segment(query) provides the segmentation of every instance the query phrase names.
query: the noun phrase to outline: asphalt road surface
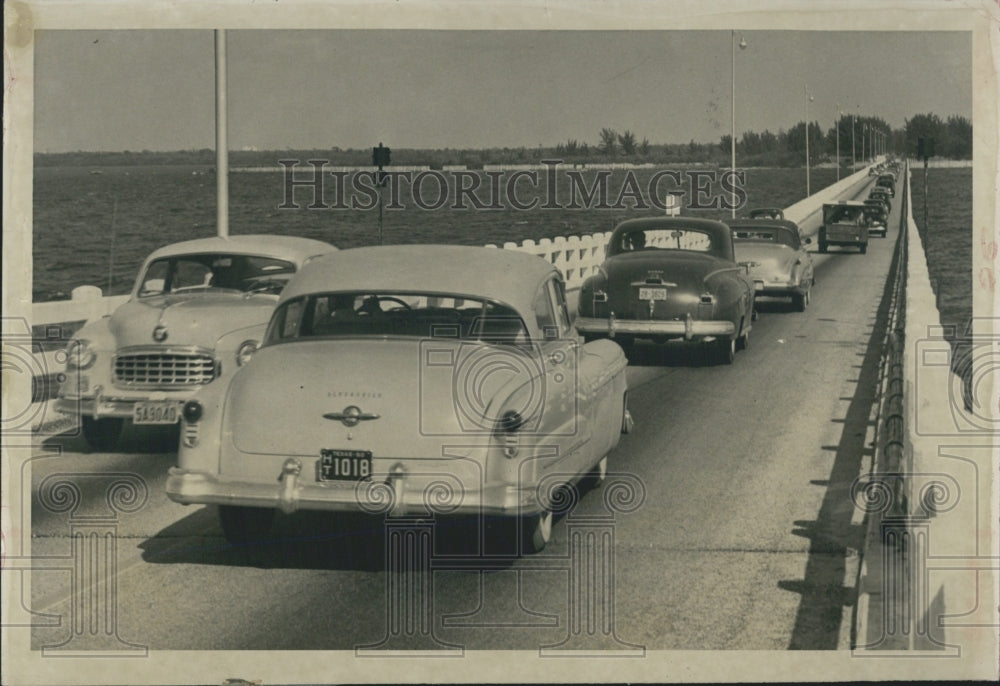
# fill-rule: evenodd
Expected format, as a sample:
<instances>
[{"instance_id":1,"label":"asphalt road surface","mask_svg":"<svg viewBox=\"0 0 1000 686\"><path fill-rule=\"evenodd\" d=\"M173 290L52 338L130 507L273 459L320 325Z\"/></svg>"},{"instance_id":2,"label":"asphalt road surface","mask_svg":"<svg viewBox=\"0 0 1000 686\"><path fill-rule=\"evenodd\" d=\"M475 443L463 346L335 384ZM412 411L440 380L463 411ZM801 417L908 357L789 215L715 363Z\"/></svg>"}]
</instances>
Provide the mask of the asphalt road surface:
<instances>
[{"instance_id":1,"label":"asphalt road surface","mask_svg":"<svg viewBox=\"0 0 1000 686\"><path fill-rule=\"evenodd\" d=\"M799 314L785 300L761 301L748 348L728 367L704 359L695 345L637 343L628 372L629 402L637 427L610 456L610 482L583 494L575 508L555 521L552 543L541 555L517 559L505 554L502 525L489 521L489 556L476 558L477 524L444 520L434 535L430 564L387 573L386 541L400 532L426 533L426 523L398 524L390 536L382 520L309 513L278 517L271 541L235 549L224 542L214 508L171 503L163 493L167 469L175 463L172 431L130 432L117 454L91 453L80 438L65 434L38 441L32 465L32 554L41 561L31 575L31 609L53 626L34 628L31 645L59 650L328 649L547 649L620 650L629 653L668 649L841 649L849 647L855 583L862 541L861 513L851 504L850 484L872 459L872 417L881 325L879 317L897 235L900 197L896 198L887 239L872 238L867 255L847 250L814 256L817 282L809 309ZM117 511L108 505L107 486L115 474L130 475L137 490L118 492ZM113 564L112 582L91 585L89 570ZM61 474L74 474L75 495L54 487ZM576 545L596 531L598 547ZM112 607L115 613L94 615L94 607Z\"/></svg>"}]
</instances>

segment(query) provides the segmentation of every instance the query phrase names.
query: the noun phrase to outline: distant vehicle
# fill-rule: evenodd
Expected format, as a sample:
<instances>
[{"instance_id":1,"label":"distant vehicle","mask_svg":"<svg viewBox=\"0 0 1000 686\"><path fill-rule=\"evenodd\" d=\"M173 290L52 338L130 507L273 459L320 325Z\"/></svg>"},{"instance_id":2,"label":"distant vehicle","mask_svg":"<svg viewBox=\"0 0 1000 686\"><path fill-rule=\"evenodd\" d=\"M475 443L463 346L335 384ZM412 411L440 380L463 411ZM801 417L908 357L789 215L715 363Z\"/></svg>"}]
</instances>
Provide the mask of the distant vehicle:
<instances>
[{"instance_id":1,"label":"distant vehicle","mask_svg":"<svg viewBox=\"0 0 1000 686\"><path fill-rule=\"evenodd\" d=\"M819 231L818 244L819 252L826 253L829 246L857 247L862 255L867 252L869 233L865 214L866 206L864 202L843 200L836 203L823 204L823 224Z\"/></svg>"},{"instance_id":2,"label":"distant vehicle","mask_svg":"<svg viewBox=\"0 0 1000 686\"><path fill-rule=\"evenodd\" d=\"M217 504L225 538L236 544L257 541L266 534L277 511L318 510L422 517L434 512L458 515L500 515L519 522L522 553L539 552L549 540L562 486L579 482L600 483L607 471L607 456L633 424L626 405L627 361L620 347L607 340L580 345L567 312L562 275L548 260L515 251L462 246L404 245L358 248L321 258L304 267L283 292L259 351L225 383L207 388L185 404L177 467L170 470L165 492L175 502Z\"/></svg>"},{"instance_id":3,"label":"distant vehicle","mask_svg":"<svg viewBox=\"0 0 1000 686\"><path fill-rule=\"evenodd\" d=\"M584 282L580 293L576 328L587 340L603 337L611 338L627 349L638 337L658 342L679 338L704 342L709 345L723 363L731 364L737 349L746 348L754 313L754 287L746 269L736 263L731 232L727 225L718 221L685 217L657 217L623 221L615 228L607 246L607 256L598 273Z\"/></svg>"},{"instance_id":4,"label":"distant vehicle","mask_svg":"<svg viewBox=\"0 0 1000 686\"><path fill-rule=\"evenodd\" d=\"M80 417L83 435L92 448L109 451L115 447L127 421L139 426L178 424L182 405L199 390L241 366L263 338L265 327L285 284L298 269L315 257L338 250L330 244L312 239L267 235L244 235L196 239L169 245L153 252L143 264L128 301L109 316L83 326L68 344L66 369L55 405L58 411Z\"/></svg>"},{"instance_id":5,"label":"distant vehicle","mask_svg":"<svg viewBox=\"0 0 1000 686\"><path fill-rule=\"evenodd\" d=\"M894 197L895 193L895 178L893 174L889 173L890 174L881 174L876 181L876 187L886 188L888 190L890 197Z\"/></svg>"},{"instance_id":6,"label":"distant vehicle","mask_svg":"<svg viewBox=\"0 0 1000 686\"><path fill-rule=\"evenodd\" d=\"M748 214L749 219L767 219L784 220L784 214L783 209L775 207L764 207L752 209Z\"/></svg>"},{"instance_id":7,"label":"distant vehicle","mask_svg":"<svg viewBox=\"0 0 1000 686\"><path fill-rule=\"evenodd\" d=\"M790 297L796 310L804 311L810 302L811 288L815 283L812 259L804 246L811 243L811 238L802 239L797 225L792 221L759 219L728 220L733 236L736 261L749 267L749 276L753 281L757 297L764 296Z\"/></svg>"},{"instance_id":8,"label":"distant vehicle","mask_svg":"<svg viewBox=\"0 0 1000 686\"><path fill-rule=\"evenodd\" d=\"M869 207L865 212L869 227L869 234L878 233L884 238L887 234L888 212L884 203L880 200L876 198L869 198L863 202Z\"/></svg>"},{"instance_id":9,"label":"distant vehicle","mask_svg":"<svg viewBox=\"0 0 1000 686\"><path fill-rule=\"evenodd\" d=\"M874 186L869 193L869 199L877 199L884 203L887 213L891 212L892 203L890 194L886 188L881 186Z\"/></svg>"}]
</instances>

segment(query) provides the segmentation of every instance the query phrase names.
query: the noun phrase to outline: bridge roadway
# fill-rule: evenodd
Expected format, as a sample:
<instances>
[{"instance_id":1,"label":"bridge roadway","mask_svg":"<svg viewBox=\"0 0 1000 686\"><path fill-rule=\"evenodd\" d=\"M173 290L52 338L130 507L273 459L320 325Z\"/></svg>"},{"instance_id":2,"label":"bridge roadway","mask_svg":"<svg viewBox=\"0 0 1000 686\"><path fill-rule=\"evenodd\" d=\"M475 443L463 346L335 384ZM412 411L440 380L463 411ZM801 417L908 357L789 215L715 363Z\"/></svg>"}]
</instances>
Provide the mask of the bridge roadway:
<instances>
[{"instance_id":1,"label":"bridge roadway","mask_svg":"<svg viewBox=\"0 0 1000 686\"><path fill-rule=\"evenodd\" d=\"M880 352L879 315L898 231L900 196L896 198L887 239L872 238L867 256L851 251L814 256L817 282L809 309L799 314L783 301L762 301L749 346L730 367L707 364L691 345L637 343L629 369L630 405L637 427L610 456L610 471L637 475L645 489L645 501L633 512L614 515L614 578L604 587L614 613L598 608L597 617L612 623L598 628L584 647L667 649L843 649L849 647L854 587L862 541L861 513L851 504L850 483L871 461L875 381ZM175 463L171 432L126 436L122 453L94 455L79 438L62 435L39 442L33 466L33 489L55 472L134 472L145 478L150 494L145 508L118 518L117 633L122 640L156 649L347 649L380 642L387 634L387 594L402 577L384 572L382 523L303 513L278 519L273 543L243 550L227 547L213 507L174 505L163 493L167 469ZM532 649L563 642L570 633L569 531L583 516L607 513L600 489L585 494L572 514L556 521L551 545L541 555L464 570L435 569L427 598L431 624L403 630L391 647L419 649L452 644L471 649ZM33 555L70 555L68 516L41 508L33 497ZM33 610L72 617L69 570L33 572ZM70 621L58 627L34 629L34 648L67 640ZM83 491L83 500L98 509L103 493ZM465 535L445 536L445 550Z\"/></svg>"}]
</instances>

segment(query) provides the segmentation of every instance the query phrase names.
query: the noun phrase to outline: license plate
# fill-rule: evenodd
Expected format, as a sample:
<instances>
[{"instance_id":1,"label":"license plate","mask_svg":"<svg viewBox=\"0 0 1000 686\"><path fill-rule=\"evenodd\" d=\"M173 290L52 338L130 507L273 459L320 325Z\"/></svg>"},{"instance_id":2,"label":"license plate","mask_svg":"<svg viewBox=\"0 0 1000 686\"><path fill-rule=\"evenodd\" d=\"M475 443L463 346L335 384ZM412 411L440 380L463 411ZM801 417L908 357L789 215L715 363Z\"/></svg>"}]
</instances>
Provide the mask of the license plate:
<instances>
[{"instance_id":1,"label":"license plate","mask_svg":"<svg viewBox=\"0 0 1000 686\"><path fill-rule=\"evenodd\" d=\"M318 481L356 481L369 479L372 472L372 455L370 451L326 449L322 449L319 465L318 476Z\"/></svg>"},{"instance_id":2,"label":"license plate","mask_svg":"<svg viewBox=\"0 0 1000 686\"><path fill-rule=\"evenodd\" d=\"M133 423L137 425L163 425L176 424L179 419L179 403L172 401L160 401L156 402L137 402L133 409Z\"/></svg>"},{"instance_id":3,"label":"license plate","mask_svg":"<svg viewBox=\"0 0 1000 686\"><path fill-rule=\"evenodd\" d=\"M764 288L764 282L762 281L754 281L755 292L756 291L762 291Z\"/></svg>"},{"instance_id":4,"label":"license plate","mask_svg":"<svg viewBox=\"0 0 1000 686\"><path fill-rule=\"evenodd\" d=\"M661 288L651 288L639 287L639 300L666 300L666 290Z\"/></svg>"}]
</instances>

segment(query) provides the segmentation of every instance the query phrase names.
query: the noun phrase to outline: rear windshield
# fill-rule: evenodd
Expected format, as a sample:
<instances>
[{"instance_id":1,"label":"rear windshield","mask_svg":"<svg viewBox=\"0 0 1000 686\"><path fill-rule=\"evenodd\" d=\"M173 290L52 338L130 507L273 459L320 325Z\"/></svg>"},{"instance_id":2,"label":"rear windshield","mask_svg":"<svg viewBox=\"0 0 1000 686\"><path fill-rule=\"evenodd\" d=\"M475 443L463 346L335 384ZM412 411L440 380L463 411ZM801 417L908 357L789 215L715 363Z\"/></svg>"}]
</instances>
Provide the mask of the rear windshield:
<instances>
[{"instance_id":1,"label":"rear windshield","mask_svg":"<svg viewBox=\"0 0 1000 686\"><path fill-rule=\"evenodd\" d=\"M279 294L295 271L295 265L289 261L263 256L213 253L178 255L152 261L139 281L138 297L147 297L185 292L217 290L215 291L254 292Z\"/></svg>"},{"instance_id":2,"label":"rear windshield","mask_svg":"<svg viewBox=\"0 0 1000 686\"><path fill-rule=\"evenodd\" d=\"M772 243L798 248L800 243L797 236L785 229L774 227L733 227L732 234L735 242L747 242Z\"/></svg>"},{"instance_id":3,"label":"rear windshield","mask_svg":"<svg viewBox=\"0 0 1000 686\"><path fill-rule=\"evenodd\" d=\"M865 207L861 206L829 206L824 208L824 219L825 223L861 223L864 218Z\"/></svg>"},{"instance_id":4,"label":"rear windshield","mask_svg":"<svg viewBox=\"0 0 1000 686\"><path fill-rule=\"evenodd\" d=\"M527 343L528 334L522 319L514 310L500 303L450 295L389 292L338 292L309 295L293 299L281 305L272 317L265 340L267 345L301 339L367 336L383 336L429 338L436 337L494 342Z\"/></svg>"},{"instance_id":5,"label":"rear windshield","mask_svg":"<svg viewBox=\"0 0 1000 686\"><path fill-rule=\"evenodd\" d=\"M687 250L703 252L712 252L711 236L708 232L692 228L681 228L679 229L635 229L622 232L613 237L613 242L609 247L609 255L614 255L630 252L660 250Z\"/></svg>"}]
</instances>

